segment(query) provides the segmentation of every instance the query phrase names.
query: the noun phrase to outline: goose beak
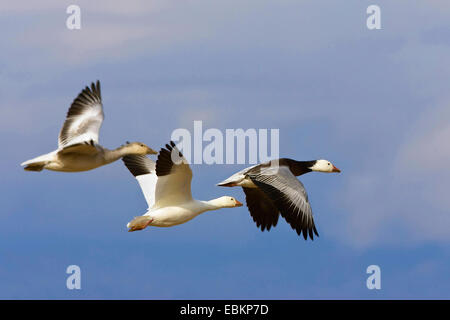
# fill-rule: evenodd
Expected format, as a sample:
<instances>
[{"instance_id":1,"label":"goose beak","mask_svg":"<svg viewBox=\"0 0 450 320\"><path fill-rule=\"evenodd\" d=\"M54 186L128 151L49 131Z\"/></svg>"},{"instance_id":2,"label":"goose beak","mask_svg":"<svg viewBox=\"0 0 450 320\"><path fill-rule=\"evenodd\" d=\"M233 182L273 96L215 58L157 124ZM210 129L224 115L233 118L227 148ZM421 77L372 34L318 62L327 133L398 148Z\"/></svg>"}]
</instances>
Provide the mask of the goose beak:
<instances>
[{"instance_id":1,"label":"goose beak","mask_svg":"<svg viewBox=\"0 0 450 320\"><path fill-rule=\"evenodd\" d=\"M235 200L236 204L236 207L240 207L244 205L243 204L237 200Z\"/></svg>"},{"instance_id":2,"label":"goose beak","mask_svg":"<svg viewBox=\"0 0 450 320\"><path fill-rule=\"evenodd\" d=\"M333 165L332 172L336 172L339 173L342 171Z\"/></svg>"},{"instance_id":3,"label":"goose beak","mask_svg":"<svg viewBox=\"0 0 450 320\"><path fill-rule=\"evenodd\" d=\"M158 153L154 150L148 147L147 154L156 154Z\"/></svg>"}]
</instances>

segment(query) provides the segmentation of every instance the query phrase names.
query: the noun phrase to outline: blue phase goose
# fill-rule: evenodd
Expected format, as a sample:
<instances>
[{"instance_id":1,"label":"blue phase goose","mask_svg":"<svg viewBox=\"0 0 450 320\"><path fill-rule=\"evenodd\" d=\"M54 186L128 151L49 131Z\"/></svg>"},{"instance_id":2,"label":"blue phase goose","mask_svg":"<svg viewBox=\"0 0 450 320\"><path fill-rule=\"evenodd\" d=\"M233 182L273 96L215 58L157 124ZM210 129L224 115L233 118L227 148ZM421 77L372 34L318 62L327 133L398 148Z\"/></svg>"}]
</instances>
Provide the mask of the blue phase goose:
<instances>
[{"instance_id":1,"label":"blue phase goose","mask_svg":"<svg viewBox=\"0 0 450 320\"><path fill-rule=\"evenodd\" d=\"M339 172L341 171L327 160L297 161L285 158L281 158L247 168L235 174L218 184L218 186L230 187L241 186L246 196L247 207L254 221L262 231L276 226L280 214L299 235L303 234L304 239L307 240L308 236L313 240L314 234L318 237L318 233L314 223L313 216L307 193L303 184L295 177L312 171L325 172Z\"/></svg>"},{"instance_id":2,"label":"blue phase goose","mask_svg":"<svg viewBox=\"0 0 450 320\"><path fill-rule=\"evenodd\" d=\"M144 144L139 142L128 143L114 150L110 150L99 145L99 133L104 117L101 97L100 84L98 80L96 84L92 83L90 88L86 86L73 102L67 113L66 119L59 135L58 144L58 149L49 153L24 162L21 165L28 171L41 171L44 169L56 171L71 172L77 172L90 170L115 161L126 155L139 155L154 154L158 153Z\"/></svg>"},{"instance_id":3,"label":"blue phase goose","mask_svg":"<svg viewBox=\"0 0 450 320\"><path fill-rule=\"evenodd\" d=\"M130 155L122 158L125 165L138 181L148 205L148 210L144 215L136 217L126 225L130 232L144 229L148 226L165 227L170 227L184 223L207 211L217 210L223 208L242 207L242 203L230 196L225 196L215 199L207 201L202 201L193 199L191 192L192 171L187 161L178 149L173 141L160 150L156 163L147 157L140 155Z\"/></svg>"}]
</instances>

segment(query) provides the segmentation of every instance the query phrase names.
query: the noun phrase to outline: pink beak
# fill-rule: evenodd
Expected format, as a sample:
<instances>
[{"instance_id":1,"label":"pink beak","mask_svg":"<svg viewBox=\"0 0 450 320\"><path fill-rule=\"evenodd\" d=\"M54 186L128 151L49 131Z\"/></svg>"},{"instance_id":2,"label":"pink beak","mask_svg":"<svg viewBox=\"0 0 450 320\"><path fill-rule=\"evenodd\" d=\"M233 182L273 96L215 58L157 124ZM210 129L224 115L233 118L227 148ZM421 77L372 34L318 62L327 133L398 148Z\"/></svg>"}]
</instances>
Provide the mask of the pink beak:
<instances>
[{"instance_id":1,"label":"pink beak","mask_svg":"<svg viewBox=\"0 0 450 320\"><path fill-rule=\"evenodd\" d=\"M332 172L336 172L340 173L342 171L333 165Z\"/></svg>"}]
</instances>

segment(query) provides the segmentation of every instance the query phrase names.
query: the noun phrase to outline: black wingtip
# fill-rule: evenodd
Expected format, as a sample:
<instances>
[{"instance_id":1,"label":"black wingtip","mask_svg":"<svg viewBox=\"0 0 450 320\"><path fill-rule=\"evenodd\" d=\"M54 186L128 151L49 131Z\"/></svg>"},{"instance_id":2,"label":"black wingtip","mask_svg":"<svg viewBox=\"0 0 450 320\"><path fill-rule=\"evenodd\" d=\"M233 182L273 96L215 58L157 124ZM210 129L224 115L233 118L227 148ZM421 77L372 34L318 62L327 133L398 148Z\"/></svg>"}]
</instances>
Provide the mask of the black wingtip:
<instances>
[{"instance_id":1,"label":"black wingtip","mask_svg":"<svg viewBox=\"0 0 450 320\"><path fill-rule=\"evenodd\" d=\"M178 150L176 144L171 140L168 145L167 143L166 146L165 144L166 149L171 152L176 148L178 151L178 155L180 158L184 157L181 151ZM161 150L163 150L162 148Z\"/></svg>"},{"instance_id":2,"label":"black wingtip","mask_svg":"<svg viewBox=\"0 0 450 320\"><path fill-rule=\"evenodd\" d=\"M319 237L319 235L315 226L314 224L312 227L308 229L309 237L313 242L314 240L314 235L315 233L316 237Z\"/></svg>"},{"instance_id":3,"label":"black wingtip","mask_svg":"<svg viewBox=\"0 0 450 320\"><path fill-rule=\"evenodd\" d=\"M319 237L319 235L317 230L314 224L313 229L313 230L316 236Z\"/></svg>"},{"instance_id":4,"label":"black wingtip","mask_svg":"<svg viewBox=\"0 0 450 320\"><path fill-rule=\"evenodd\" d=\"M101 99L101 95L100 82L99 80L96 80L96 82L92 82L91 84L91 88L90 89L87 85L85 89L85 90L89 91L96 95Z\"/></svg>"},{"instance_id":5,"label":"black wingtip","mask_svg":"<svg viewBox=\"0 0 450 320\"><path fill-rule=\"evenodd\" d=\"M101 81L97 80L97 89L99 97L101 98L101 89L100 82Z\"/></svg>"},{"instance_id":6,"label":"black wingtip","mask_svg":"<svg viewBox=\"0 0 450 320\"><path fill-rule=\"evenodd\" d=\"M300 229L302 228L294 229L296 232L298 236L303 236L304 240L308 240L308 238L313 241L314 241L314 233L318 238L319 236L315 226L314 225L310 228L308 228Z\"/></svg>"},{"instance_id":7,"label":"black wingtip","mask_svg":"<svg viewBox=\"0 0 450 320\"><path fill-rule=\"evenodd\" d=\"M146 165L146 161L148 161L147 157L143 155L128 155L121 158L124 164L130 172L134 177L151 173L151 169Z\"/></svg>"}]
</instances>

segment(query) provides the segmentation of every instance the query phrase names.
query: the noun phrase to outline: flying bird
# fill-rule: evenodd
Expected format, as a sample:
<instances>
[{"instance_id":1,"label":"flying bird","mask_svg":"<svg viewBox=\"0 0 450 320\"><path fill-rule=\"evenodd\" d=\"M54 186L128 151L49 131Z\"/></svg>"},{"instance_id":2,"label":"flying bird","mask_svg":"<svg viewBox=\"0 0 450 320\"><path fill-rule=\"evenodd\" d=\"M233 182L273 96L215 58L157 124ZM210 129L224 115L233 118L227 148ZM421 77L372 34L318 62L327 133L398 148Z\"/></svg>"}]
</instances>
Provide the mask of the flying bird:
<instances>
[{"instance_id":1,"label":"flying bird","mask_svg":"<svg viewBox=\"0 0 450 320\"><path fill-rule=\"evenodd\" d=\"M330 161L326 160L298 161L286 158L283 158L246 168L236 173L227 179L219 183L218 186L229 187L239 186L243 188L246 198L247 207L255 223L262 231L269 230L277 225L278 219L280 214L299 235L303 234L304 239L307 240L308 234L312 241L315 235L319 236L314 223L313 215L306 191L303 184L295 177L312 171L325 172L341 172Z\"/></svg>"},{"instance_id":2,"label":"flying bird","mask_svg":"<svg viewBox=\"0 0 450 320\"><path fill-rule=\"evenodd\" d=\"M100 87L100 82L98 80L96 84L92 83L90 88L86 87L82 91L74 100L69 109L63 126L59 134L58 145L58 149L49 153L24 162L21 165L28 171L41 171L44 169L56 171L71 172L77 172L90 170L113 162L127 155L137 155L156 154L157 152L140 142L134 142L125 144L114 150L110 150L99 145L99 133L104 117Z\"/></svg>"},{"instance_id":3,"label":"flying bird","mask_svg":"<svg viewBox=\"0 0 450 320\"><path fill-rule=\"evenodd\" d=\"M223 196L219 198L207 201L194 200L191 193L191 182L193 174L187 161L172 140L170 144L166 144L165 148L161 148L156 163L148 157L140 155L130 155L122 158L125 165L138 181L148 205L148 210L144 215L136 217L126 225L130 232L144 229L148 226L165 227L170 227L184 223L207 211L217 210L223 208L239 207L243 204L231 196Z\"/></svg>"}]
</instances>

